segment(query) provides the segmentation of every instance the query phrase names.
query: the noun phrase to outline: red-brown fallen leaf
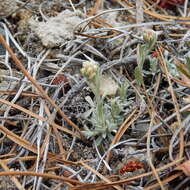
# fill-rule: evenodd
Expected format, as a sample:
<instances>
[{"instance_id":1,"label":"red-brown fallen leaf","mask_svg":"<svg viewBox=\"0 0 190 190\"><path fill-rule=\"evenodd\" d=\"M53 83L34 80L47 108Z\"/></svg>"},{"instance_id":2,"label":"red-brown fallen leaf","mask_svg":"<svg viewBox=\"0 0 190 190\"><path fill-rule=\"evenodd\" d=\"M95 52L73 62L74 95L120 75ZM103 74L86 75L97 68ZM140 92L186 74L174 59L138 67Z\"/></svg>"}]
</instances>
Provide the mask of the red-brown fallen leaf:
<instances>
[{"instance_id":1,"label":"red-brown fallen leaf","mask_svg":"<svg viewBox=\"0 0 190 190\"><path fill-rule=\"evenodd\" d=\"M175 5L179 4L177 5L183 4L185 0L160 0L159 6L162 8L166 8L171 9L175 7Z\"/></svg>"},{"instance_id":2,"label":"red-brown fallen leaf","mask_svg":"<svg viewBox=\"0 0 190 190\"><path fill-rule=\"evenodd\" d=\"M179 170L183 171L183 172L186 176L190 176L190 160L187 161L178 166L175 170Z\"/></svg>"},{"instance_id":3,"label":"red-brown fallen leaf","mask_svg":"<svg viewBox=\"0 0 190 190\"><path fill-rule=\"evenodd\" d=\"M119 170L119 174L123 174L127 172L131 172L135 171L139 169L143 169L144 167L144 166L140 161L134 160L136 161L130 161L126 164Z\"/></svg>"},{"instance_id":4,"label":"red-brown fallen leaf","mask_svg":"<svg viewBox=\"0 0 190 190\"><path fill-rule=\"evenodd\" d=\"M64 82L64 83L68 82L67 78L63 75L61 74L57 76L56 76L54 80L52 82L53 85L58 85Z\"/></svg>"}]
</instances>

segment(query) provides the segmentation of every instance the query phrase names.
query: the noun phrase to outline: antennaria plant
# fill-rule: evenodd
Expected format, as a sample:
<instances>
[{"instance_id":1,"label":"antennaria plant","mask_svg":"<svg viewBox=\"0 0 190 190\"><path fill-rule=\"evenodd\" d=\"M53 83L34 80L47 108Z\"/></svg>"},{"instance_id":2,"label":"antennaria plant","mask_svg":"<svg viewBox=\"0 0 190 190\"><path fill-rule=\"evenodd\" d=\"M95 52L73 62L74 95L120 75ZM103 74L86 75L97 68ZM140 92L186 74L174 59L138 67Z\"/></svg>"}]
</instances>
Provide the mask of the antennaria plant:
<instances>
[{"instance_id":1,"label":"antennaria plant","mask_svg":"<svg viewBox=\"0 0 190 190\"><path fill-rule=\"evenodd\" d=\"M155 32L153 30L147 29L144 33L143 38L145 42L145 44L139 44L137 47L137 67L135 69L135 78L139 87L140 86L143 84L143 67L145 60L146 57L154 47L157 40L157 36ZM151 62L151 64L154 64L156 62ZM154 66L150 66L154 69L155 69Z\"/></svg>"},{"instance_id":2,"label":"antennaria plant","mask_svg":"<svg viewBox=\"0 0 190 190\"><path fill-rule=\"evenodd\" d=\"M100 70L99 66L96 64L88 61L83 63L83 69L82 67L81 72L86 78L89 86L95 95L95 99L94 104L92 100L88 101L91 102L92 111L91 115L87 118L86 119L90 122L92 126L87 127L85 124L84 128L85 130L83 131L84 135L88 138L93 138L97 141L96 142L99 146L103 139L107 138L112 140L113 136L112 134L116 132L120 124L122 124L123 120L122 113L124 113L124 105L126 94L127 86L123 83L120 87L118 91L119 95L115 97L110 97L109 98L107 94L102 94L100 93L101 89L101 84L99 83L103 80L104 76Z\"/></svg>"}]
</instances>

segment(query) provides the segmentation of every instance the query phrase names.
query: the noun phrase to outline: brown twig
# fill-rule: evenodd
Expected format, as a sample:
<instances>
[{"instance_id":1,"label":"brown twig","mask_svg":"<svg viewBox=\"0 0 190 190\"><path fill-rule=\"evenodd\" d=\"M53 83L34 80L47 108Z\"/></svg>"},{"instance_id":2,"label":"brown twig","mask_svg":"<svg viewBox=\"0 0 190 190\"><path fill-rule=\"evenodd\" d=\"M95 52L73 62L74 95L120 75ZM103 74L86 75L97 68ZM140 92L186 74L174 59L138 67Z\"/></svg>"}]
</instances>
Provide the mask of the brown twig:
<instances>
[{"instance_id":1,"label":"brown twig","mask_svg":"<svg viewBox=\"0 0 190 190\"><path fill-rule=\"evenodd\" d=\"M144 177L149 176L153 174L153 172L148 172L134 177L128 178L127 178L114 182L108 184L101 182L96 183L92 184L87 184L75 187L71 187L70 190L84 190L82 189L89 190L98 190L102 189L102 190L106 188L111 187L114 185L118 185L125 184L129 182L134 181L138 179L142 179ZM183 160L184 158L177 160L170 163L160 168L157 168L156 171L158 172L166 169L170 167L175 165Z\"/></svg>"},{"instance_id":2,"label":"brown twig","mask_svg":"<svg viewBox=\"0 0 190 190\"><path fill-rule=\"evenodd\" d=\"M40 173L29 171L10 171L6 172L0 172L0 176L37 176L39 177L52 179L62 181L60 182L66 183L66 182L68 183L82 185L83 183L77 180L71 179L66 177L54 175L46 173Z\"/></svg>"},{"instance_id":3,"label":"brown twig","mask_svg":"<svg viewBox=\"0 0 190 190\"><path fill-rule=\"evenodd\" d=\"M83 136L80 130L77 125L70 120L64 113L53 101L43 89L33 78L28 72L20 61L17 57L13 52L12 50L8 45L1 34L0 35L0 42L6 50L7 50L14 61L16 65L31 82L36 88L38 92L42 94L42 95L52 107L54 107L58 112L64 119L67 123L79 132L81 136Z\"/></svg>"},{"instance_id":4,"label":"brown twig","mask_svg":"<svg viewBox=\"0 0 190 190\"><path fill-rule=\"evenodd\" d=\"M179 112L179 107L176 96L175 95L172 84L169 72L168 71L166 63L161 50L159 47L158 49L160 56L161 62L163 66L166 76L167 79L169 84L170 90L170 91L172 98L176 114L178 123L180 130L180 140L179 144L180 142L179 158L182 158L183 157L184 149L184 136L183 127L181 119L180 110Z\"/></svg>"}]
</instances>

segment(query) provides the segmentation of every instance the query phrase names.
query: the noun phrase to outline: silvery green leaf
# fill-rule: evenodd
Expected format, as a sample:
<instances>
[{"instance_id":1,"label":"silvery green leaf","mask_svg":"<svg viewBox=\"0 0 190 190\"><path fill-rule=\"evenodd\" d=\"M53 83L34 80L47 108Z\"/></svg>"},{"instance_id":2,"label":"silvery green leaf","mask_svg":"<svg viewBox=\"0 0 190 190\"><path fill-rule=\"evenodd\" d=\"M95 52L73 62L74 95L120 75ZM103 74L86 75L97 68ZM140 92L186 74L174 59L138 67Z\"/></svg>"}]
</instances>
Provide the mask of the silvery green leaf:
<instances>
[{"instance_id":1,"label":"silvery green leaf","mask_svg":"<svg viewBox=\"0 0 190 190\"><path fill-rule=\"evenodd\" d=\"M149 57L150 67L150 69L152 73L153 74L159 71L157 70L159 69L158 66L158 60L155 58L153 58Z\"/></svg>"},{"instance_id":2,"label":"silvery green leaf","mask_svg":"<svg viewBox=\"0 0 190 190\"><path fill-rule=\"evenodd\" d=\"M113 132L117 130L116 129L119 127L114 123L113 124L109 126L109 132Z\"/></svg>"},{"instance_id":3,"label":"silvery green leaf","mask_svg":"<svg viewBox=\"0 0 190 190\"><path fill-rule=\"evenodd\" d=\"M102 142L103 139L101 135L95 140L97 146L99 146Z\"/></svg>"},{"instance_id":4,"label":"silvery green leaf","mask_svg":"<svg viewBox=\"0 0 190 190\"><path fill-rule=\"evenodd\" d=\"M90 96L86 96L85 99L89 104L93 109L95 106L95 105L91 97Z\"/></svg>"},{"instance_id":5,"label":"silvery green leaf","mask_svg":"<svg viewBox=\"0 0 190 190\"><path fill-rule=\"evenodd\" d=\"M110 133L113 129L113 127L115 124L113 119L110 119L106 121L106 125L108 126L107 129Z\"/></svg>"},{"instance_id":6,"label":"silvery green leaf","mask_svg":"<svg viewBox=\"0 0 190 190\"><path fill-rule=\"evenodd\" d=\"M135 78L137 82L138 86L141 86L143 82L142 72L141 72L139 67L137 66L135 69Z\"/></svg>"},{"instance_id":7,"label":"silvery green leaf","mask_svg":"<svg viewBox=\"0 0 190 190\"><path fill-rule=\"evenodd\" d=\"M81 132L84 134L87 138L89 138L95 135L92 131L88 130L86 130Z\"/></svg>"},{"instance_id":8,"label":"silvery green leaf","mask_svg":"<svg viewBox=\"0 0 190 190\"><path fill-rule=\"evenodd\" d=\"M153 40L149 40L151 41L147 44L149 46L147 48L149 51L153 49L153 47L154 47L157 40L157 35L153 35L155 36L151 39Z\"/></svg>"},{"instance_id":9,"label":"silvery green leaf","mask_svg":"<svg viewBox=\"0 0 190 190\"><path fill-rule=\"evenodd\" d=\"M111 103L111 113L113 118L116 118L121 112L121 106L119 104L119 100L115 101L117 100L112 100Z\"/></svg>"},{"instance_id":10,"label":"silvery green leaf","mask_svg":"<svg viewBox=\"0 0 190 190\"><path fill-rule=\"evenodd\" d=\"M99 125L102 125L100 126L105 127L105 113L104 106L102 102L101 102L97 104L97 120L99 121L97 121Z\"/></svg>"},{"instance_id":11,"label":"silvery green leaf","mask_svg":"<svg viewBox=\"0 0 190 190\"><path fill-rule=\"evenodd\" d=\"M127 83L123 82L122 83L119 89L119 95L122 102L124 102L126 97L126 93L129 85Z\"/></svg>"},{"instance_id":12,"label":"silvery green leaf","mask_svg":"<svg viewBox=\"0 0 190 190\"><path fill-rule=\"evenodd\" d=\"M186 63L189 74L190 72L190 57L188 57L190 56L186 57Z\"/></svg>"},{"instance_id":13,"label":"silvery green leaf","mask_svg":"<svg viewBox=\"0 0 190 190\"><path fill-rule=\"evenodd\" d=\"M92 113L94 109L92 108L90 109L85 112L81 114L81 117L85 118L85 119L89 117Z\"/></svg>"},{"instance_id":14,"label":"silvery green leaf","mask_svg":"<svg viewBox=\"0 0 190 190\"><path fill-rule=\"evenodd\" d=\"M94 125L92 126L97 126L97 119L95 117L91 117L90 122Z\"/></svg>"},{"instance_id":15,"label":"silvery green leaf","mask_svg":"<svg viewBox=\"0 0 190 190\"><path fill-rule=\"evenodd\" d=\"M106 129L101 127L102 126L98 126L98 128L97 126L95 130L99 133L104 133Z\"/></svg>"},{"instance_id":16,"label":"silvery green leaf","mask_svg":"<svg viewBox=\"0 0 190 190\"><path fill-rule=\"evenodd\" d=\"M108 135L109 140L112 141L114 137L110 132Z\"/></svg>"},{"instance_id":17,"label":"silvery green leaf","mask_svg":"<svg viewBox=\"0 0 190 190\"><path fill-rule=\"evenodd\" d=\"M138 65L142 70L143 66L145 59L145 46L139 44L137 47L137 63Z\"/></svg>"},{"instance_id":18,"label":"silvery green leaf","mask_svg":"<svg viewBox=\"0 0 190 190\"><path fill-rule=\"evenodd\" d=\"M107 135L105 131L103 134L102 132L102 137L105 139Z\"/></svg>"},{"instance_id":19,"label":"silvery green leaf","mask_svg":"<svg viewBox=\"0 0 190 190\"><path fill-rule=\"evenodd\" d=\"M169 71L172 76L177 77L179 76L179 74L177 70L176 65L174 63L167 60L165 60Z\"/></svg>"}]
</instances>

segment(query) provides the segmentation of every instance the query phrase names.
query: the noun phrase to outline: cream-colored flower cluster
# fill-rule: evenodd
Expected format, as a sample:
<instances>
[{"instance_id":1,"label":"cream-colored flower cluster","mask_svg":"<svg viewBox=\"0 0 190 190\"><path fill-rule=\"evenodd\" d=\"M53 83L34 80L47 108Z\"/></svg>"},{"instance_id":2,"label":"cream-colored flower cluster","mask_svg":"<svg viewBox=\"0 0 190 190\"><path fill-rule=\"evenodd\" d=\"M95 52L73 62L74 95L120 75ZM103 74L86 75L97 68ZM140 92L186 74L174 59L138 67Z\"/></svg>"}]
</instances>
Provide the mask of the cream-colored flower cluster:
<instances>
[{"instance_id":1,"label":"cream-colored flower cluster","mask_svg":"<svg viewBox=\"0 0 190 190\"><path fill-rule=\"evenodd\" d=\"M93 79L96 74L98 69L98 65L95 63L89 61L85 61L84 63L83 61L83 68L81 69L81 73L87 78L91 80L92 79Z\"/></svg>"},{"instance_id":2,"label":"cream-colored flower cluster","mask_svg":"<svg viewBox=\"0 0 190 190\"><path fill-rule=\"evenodd\" d=\"M143 37L144 40L148 45L150 49L154 46L157 40L157 35L155 31L150 29L146 29L144 32Z\"/></svg>"},{"instance_id":3,"label":"cream-colored flower cluster","mask_svg":"<svg viewBox=\"0 0 190 190\"><path fill-rule=\"evenodd\" d=\"M146 42L148 42L154 40L157 36L156 37L156 32L155 31L150 29L147 29L144 31L143 38L145 41Z\"/></svg>"}]
</instances>

